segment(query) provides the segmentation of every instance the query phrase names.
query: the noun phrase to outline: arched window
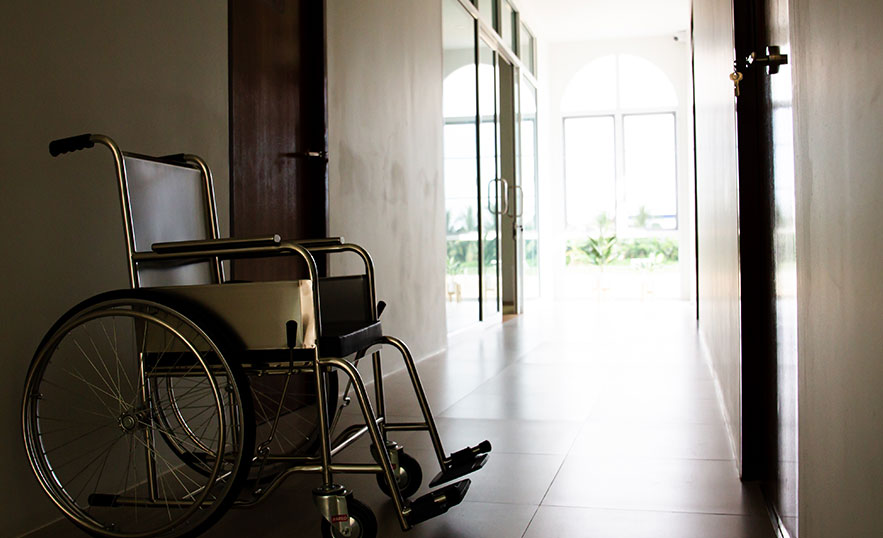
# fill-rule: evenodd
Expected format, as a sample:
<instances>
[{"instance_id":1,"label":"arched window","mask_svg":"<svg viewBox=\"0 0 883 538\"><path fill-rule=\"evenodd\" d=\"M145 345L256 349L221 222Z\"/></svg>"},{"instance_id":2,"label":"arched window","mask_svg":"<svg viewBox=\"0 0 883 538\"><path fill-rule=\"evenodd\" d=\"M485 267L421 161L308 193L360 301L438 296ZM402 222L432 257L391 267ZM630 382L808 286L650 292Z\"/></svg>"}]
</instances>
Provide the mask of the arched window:
<instances>
[{"instance_id":1,"label":"arched window","mask_svg":"<svg viewBox=\"0 0 883 538\"><path fill-rule=\"evenodd\" d=\"M562 97L561 108L564 119L564 146L566 202L566 222L571 234L634 237L662 234L678 228L676 138L676 110L678 103L676 91L668 76L657 66L645 58L626 54L603 56L587 64L572 77Z\"/></svg>"}]
</instances>

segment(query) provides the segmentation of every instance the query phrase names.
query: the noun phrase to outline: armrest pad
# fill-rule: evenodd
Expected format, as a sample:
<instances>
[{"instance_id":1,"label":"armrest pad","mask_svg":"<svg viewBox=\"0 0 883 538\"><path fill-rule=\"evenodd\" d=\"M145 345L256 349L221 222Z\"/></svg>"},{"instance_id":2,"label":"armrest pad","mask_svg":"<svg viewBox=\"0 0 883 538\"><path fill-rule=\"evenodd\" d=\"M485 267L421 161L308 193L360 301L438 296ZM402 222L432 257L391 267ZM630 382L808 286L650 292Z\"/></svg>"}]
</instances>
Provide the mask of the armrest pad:
<instances>
[{"instance_id":1,"label":"armrest pad","mask_svg":"<svg viewBox=\"0 0 883 538\"><path fill-rule=\"evenodd\" d=\"M153 243L152 248L153 252L161 254L182 253L197 250L234 250L244 248L277 246L281 244L281 237L277 235L263 237L238 239L232 238L180 241Z\"/></svg>"}]
</instances>

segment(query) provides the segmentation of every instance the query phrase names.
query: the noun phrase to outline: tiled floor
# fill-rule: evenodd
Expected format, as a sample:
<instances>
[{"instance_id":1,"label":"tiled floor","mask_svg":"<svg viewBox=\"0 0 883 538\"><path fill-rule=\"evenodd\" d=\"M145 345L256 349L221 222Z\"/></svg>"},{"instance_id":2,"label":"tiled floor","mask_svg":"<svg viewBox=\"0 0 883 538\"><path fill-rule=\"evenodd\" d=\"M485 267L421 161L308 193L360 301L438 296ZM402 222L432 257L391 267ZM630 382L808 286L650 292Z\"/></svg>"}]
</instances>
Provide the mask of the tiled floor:
<instances>
[{"instance_id":1,"label":"tiled floor","mask_svg":"<svg viewBox=\"0 0 883 538\"><path fill-rule=\"evenodd\" d=\"M406 535L416 538L554 538L558 537L661 538L764 538L774 536L758 492L740 483L709 372L700 355L691 306L677 302L568 302L545 307L498 325L453 338L446 353L418 364L448 452L489 438L494 447L487 467L475 475L466 501L441 517L423 523ZM205 535L212 538L319 536L318 519L308 491L316 485L316 476L291 480L257 509L230 512ZM379 491L372 476L339 477L379 516L381 538L402 536L390 502ZM397 372L387 384L389 413L408 419L415 416L404 374ZM426 483L437 470L427 435L408 433L397 438L423 465ZM30 538L78 536L65 522L33 534ZM346 452L364 455L366 442L361 441Z\"/></svg>"}]
</instances>

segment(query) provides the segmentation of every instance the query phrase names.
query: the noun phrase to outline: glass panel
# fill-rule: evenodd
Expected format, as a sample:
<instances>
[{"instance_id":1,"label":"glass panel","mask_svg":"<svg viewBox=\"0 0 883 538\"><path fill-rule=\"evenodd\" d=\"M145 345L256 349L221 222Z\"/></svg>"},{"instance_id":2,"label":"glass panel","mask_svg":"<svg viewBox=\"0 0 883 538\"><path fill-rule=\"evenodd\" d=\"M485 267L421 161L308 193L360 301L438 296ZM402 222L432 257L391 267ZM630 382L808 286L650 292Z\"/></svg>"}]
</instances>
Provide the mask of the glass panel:
<instances>
[{"instance_id":1,"label":"glass panel","mask_svg":"<svg viewBox=\"0 0 883 538\"><path fill-rule=\"evenodd\" d=\"M514 10L507 0L502 0L501 5L502 9L500 19L501 23L500 28L500 34L504 43L514 51L517 51L517 43L515 31L516 25L515 18L516 18Z\"/></svg>"},{"instance_id":2,"label":"glass panel","mask_svg":"<svg viewBox=\"0 0 883 538\"><path fill-rule=\"evenodd\" d=\"M598 116L600 117L566 118L564 122L566 220L569 236L606 235L615 234L614 223L616 216L616 160L613 116Z\"/></svg>"},{"instance_id":3,"label":"glass panel","mask_svg":"<svg viewBox=\"0 0 883 538\"><path fill-rule=\"evenodd\" d=\"M476 86L475 43L475 21L456 0L446 0L443 5L444 66L443 99L444 125L444 170L447 243L446 295L448 331L453 331L477 322L480 318L479 295L479 227Z\"/></svg>"},{"instance_id":4,"label":"glass panel","mask_svg":"<svg viewBox=\"0 0 883 538\"><path fill-rule=\"evenodd\" d=\"M538 298L540 291L539 265L538 249L537 188L537 99L536 90L526 79L522 79L520 100L521 116L520 134L521 138L520 150L521 164L521 182L523 194L522 207L522 219L524 246L523 280L525 298Z\"/></svg>"},{"instance_id":5,"label":"glass panel","mask_svg":"<svg viewBox=\"0 0 883 538\"><path fill-rule=\"evenodd\" d=\"M535 42L534 37L523 23L520 29L520 48L519 55L522 60L530 72L536 77L535 54Z\"/></svg>"},{"instance_id":6,"label":"glass panel","mask_svg":"<svg viewBox=\"0 0 883 538\"><path fill-rule=\"evenodd\" d=\"M498 130L496 63L495 53L483 40L479 40L479 65L478 74L479 115L481 122L479 132L479 198L481 206L481 270L482 320L491 319L501 311L499 262L498 230L500 225L498 212L498 150L497 146Z\"/></svg>"},{"instance_id":7,"label":"glass panel","mask_svg":"<svg viewBox=\"0 0 883 538\"><path fill-rule=\"evenodd\" d=\"M499 27L497 15L497 0L477 0L477 4L479 11L485 20L491 23L492 27L496 30L499 30Z\"/></svg>"},{"instance_id":8,"label":"glass panel","mask_svg":"<svg viewBox=\"0 0 883 538\"><path fill-rule=\"evenodd\" d=\"M622 216L628 219L622 228L636 233L640 230L674 230L678 228L676 167L675 116L671 112L662 114L628 115L623 116L624 152L624 212Z\"/></svg>"}]
</instances>

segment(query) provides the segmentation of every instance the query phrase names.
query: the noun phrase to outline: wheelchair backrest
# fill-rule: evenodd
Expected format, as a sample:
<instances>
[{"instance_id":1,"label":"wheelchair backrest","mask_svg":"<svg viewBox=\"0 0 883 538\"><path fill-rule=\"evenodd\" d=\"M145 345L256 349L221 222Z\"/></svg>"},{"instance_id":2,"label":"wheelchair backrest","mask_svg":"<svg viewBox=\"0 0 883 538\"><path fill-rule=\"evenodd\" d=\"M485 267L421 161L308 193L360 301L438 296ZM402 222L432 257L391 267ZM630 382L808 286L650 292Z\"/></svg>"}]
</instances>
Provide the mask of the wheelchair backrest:
<instances>
[{"instance_id":1,"label":"wheelchair backrest","mask_svg":"<svg viewBox=\"0 0 883 538\"><path fill-rule=\"evenodd\" d=\"M199 161L188 161L186 156L158 158L124 152L124 201L128 208L127 232L134 252L150 251L153 243L217 238L217 226L214 220L214 201L208 168L199 166ZM134 266L137 287L146 287L207 284L221 281L219 262L215 260L210 262L152 265L141 262Z\"/></svg>"}]
</instances>

